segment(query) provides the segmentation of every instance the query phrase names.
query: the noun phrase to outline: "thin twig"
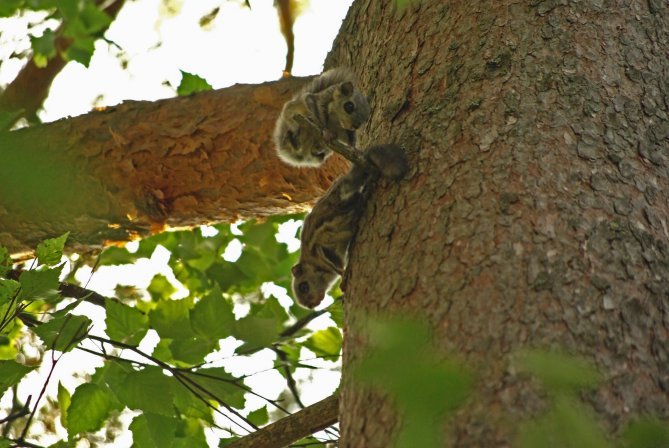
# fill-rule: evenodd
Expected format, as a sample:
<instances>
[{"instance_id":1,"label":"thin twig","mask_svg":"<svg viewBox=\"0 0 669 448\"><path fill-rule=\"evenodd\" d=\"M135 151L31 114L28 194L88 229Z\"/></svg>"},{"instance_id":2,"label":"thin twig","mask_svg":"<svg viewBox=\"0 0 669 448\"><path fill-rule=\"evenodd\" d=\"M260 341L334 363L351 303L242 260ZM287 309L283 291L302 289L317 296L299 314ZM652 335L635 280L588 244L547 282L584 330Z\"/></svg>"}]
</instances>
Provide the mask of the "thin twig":
<instances>
[{"instance_id":1,"label":"thin twig","mask_svg":"<svg viewBox=\"0 0 669 448\"><path fill-rule=\"evenodd\" d=\"M65 297L81 299L92 304L100 306L104 308L107 300L113 300L87 288L66 282L61 282L58 288L59 292ZM10 271L7 276L8 279L19 280L22 270L15 269Z\"/></svg>"},{"instance_id":2,"label":"thin twig","mask_svg":"<svg viewBox=\"0 0 669 448\"><path fill-rule=\"evenodd\" d=\"M11 448L19 447L34 448L44 448L43 446L28 442L22 439L7 439L14 443Z\"/></svg>"},{"instance_id":3,"label":"thin twig","mask_svg":"<svg viewBox=\"0 0 669 448\"><path fill-rule=\"evenodd\" d=\"M286 353L278 347L272 347L272 349L277 355L281 363L286 380L288 388L293 396L296 402L301 409L304 409L305 407L300 398L297 388L296 382L289 367Z\"/></svg>"},{"instance_id":4,"label":"thin twig","mask_svg":"<svg viewBox=\"0 0 669 448\"><path fill-rule=\"evenodd\" d=\"M329 311L329 307L317 311L313 311L295 322L294 324L282 331L279 335L282 338L288 338L292 336L307 325L310 322L316 318Z\"/></svg>"},{"instance_id":5,"label":"thin twig","mask_svg":"<svg viewBox=\"0 0 669 448\"><path fill-rule=\"evenodd\" d=\"M323 143L331 150L341 155L348 160L364 169L366 172L378 174L378 169L365 158L362 152L353 146L351 146L342 142L336 138L324 138ZM323 131L318 125L311 120L301 115L296 115L294 118L301 124L312 128L315 132L322 133Z\"/></svg>"},{"instance_id":6,"label":"thin twig","mask_svg":"<svg viewBox=\"0 0 669 448\"><path fill-rule=\"evenodd\" d=\"M32 396L28 396L28 398L23 406L19 407L17 412L12 412L4 418L0 419L0 424L7 423L29 414L30 412L30 403ZM12 408L12 411L15 411L17 409Z\"/></svg>"},{"instance_id":7,"label":"thin twig","mask_svg":"<svg viewBox=\"0 0 669 448\"><path fill-rule=\"evenodd\" d=\"M56 358L55 353L55 347L60 337L65 326L70 320L71 315L68 315L64 320L59 331L51 345L51 355L52 365L45 381L36 401L32 411L30 414L19 439L19 440L23 441L31 424L34 417L40 401L46 391L47 386L58 362L59 362L65 352L67 352L72 345L76 343L81 339L75 341L75 337L68 343L60 356ZM74 334L78 335L85 324L81 323Z\"/></svg>"},{"instance_id":8,"label":"thin twig","mask_svg":"<svg viewBox=\"0 0 669 448\"><path fill-rule=\"evenodd\" d=\"M143 352L134 346L117 341L115 341L97 336L89 335L90 339L103 343L108 343L112 345L132 351L150 360L160 367L161 367L169 371L175 375L179 374L180 380L186 381L212 398L217 401L231 413L243 421L254 429L259 429L256 425L238 412L218 397L196 382L186 376L181 372L170 365L154 357ZM238 423L228 417L230 421L240 426Z\"/></svg>"}]
</instances>

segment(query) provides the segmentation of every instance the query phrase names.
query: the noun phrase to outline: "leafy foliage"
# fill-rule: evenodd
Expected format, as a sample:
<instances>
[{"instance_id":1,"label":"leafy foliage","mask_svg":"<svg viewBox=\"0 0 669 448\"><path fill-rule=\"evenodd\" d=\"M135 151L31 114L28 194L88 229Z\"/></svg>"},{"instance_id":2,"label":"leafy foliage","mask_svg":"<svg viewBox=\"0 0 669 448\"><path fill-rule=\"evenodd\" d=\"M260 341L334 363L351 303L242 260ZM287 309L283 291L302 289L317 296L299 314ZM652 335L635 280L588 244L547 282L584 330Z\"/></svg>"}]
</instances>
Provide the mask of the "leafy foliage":
<instances>
[{"instance_id":1,"label":"leafy foliage","mask_svg":"<svg viewBox=\"0 0 669 448\"><path fill-rule=\"evenodd\" d=\"M4 393L8 388L16 384L28 373L34 369L34 367L30 367L11 361L0 361L0 393Z\"/></svg>"},{"instance_id":2,"label":"leafy foliage","mask_svg":"<svg viewBox=\"0 0 669 448\"><path fill-rule=\"evenodd\" d=\"M600 377L597 371L588 363L582 359L562 353L546 351L527 351L519 355L520 366L526 371L536 376L550 392L559 394L562 393L574 393L581 389L594 387L600 382Z\"/></svg>"},{"instance_id":3,"label":"leafy foliage","mask_svg":"<svg viewBox=\"0 0 669 448\"><path fill-rule=\"evenodd\" d=\"M66 60L76 60L87 67L93 54L95 40L101 36L111 23L111 19L100 7L105 3L92 0L3 0L0 4L0 17L9 17L25 11L43 11L48 13L51 18L62 21L63 25L59 32L69 40L70 44L64 47L60 55ZM31 36L33 56L36 65L43 68L47 65L48 61L58 55L56 42L57 35L55 31L47 28L40 36Z\"/></svg>"},{"instance_id":4,"label":"leafy foliage","mask_svg":"<svg viewBox=\"0 0 669 448\"><path fill-rule=\"evenodd\" d=\"M521 425L518 447L531 448L541 446L558 446L568 448L586 447L601 448L610 446L592 413L580 402L575 398L561 393L555 397L552 407L547 413L536 420Z\"/></svg>"},{"instance_id":5,"label":"leafy foliage","mask_svg":"<svg viewBox=\"0 0 669 448\"><path fill-rule=\"evenodd\" d=\"M79 306L90 299L89 291L73 300L63 296L61 283L66 264L60 263L68 234L42 242L36 250L37 258L27 271L13 271L6 250L0 248L0 266L4 266L0 280L0 302L7 316L2 334L8 341L32 333L45 350L66 353L96 343L97 352L105 361L89 379L70 391L59 382L55 403L60 409L60 423L66 430L70 443L110 425L119 413L127 409L140 411L130 425L134 445L139 446L206 447L204 428L215 424L214 413L238 414L248 428L267 424L274 415L272 401L250 412L245 410L249 391L245 378L233 375L224 367L206 361L216 355L221 340L237 341L233 357L249 356L269 347L289 355L275 366L287 380L300 368L314 368L300 361L301 348L306 347L322 358L336 359L341 349L341 332L335 327L315 332L303 327L292 328L297 320L312 313L272 297L263 297L262 286L271 281L285 287L289 285L289 270L297 256L275 239L279 225L297 216L271 218L262 223L244 223L235 228L225 225L217 226L204 236L202 230L169 232L140 241L135 251L117 247L110 248L99 256L99 265L112 266L134 263L150 256L160 246L171 252L168 264L177 280L187 287L186 296L175 300L178 289L168 275L156 274L142 295L104 299L104 336L99 336L101 322L78 313ZM12 361L0 361L0 385L5 390L19 383L24 376L35 368ZM151 353L143 349L144 340L150 332L159 338ZM242 246L236 261L226 255L230 244ZM246 433L238 433L231 426L228 431L234 438ZM341 305L332 308L341 319Z\"/></svg>"},{"instance_id":6,"label":"leafy foliage","mask_svg":"<svg viewBox=\"0 0 669 448\"><path fill-rule=\"evenodd\" d=\"M628 448L655 448L669 446L669 424L655 419L647 418L634 421L627 427L622 436L623 443L623 447Z\"/></svg>"},{"instance_id":7,"label":"leafy foliage","mask_svg":"<svg viewBox=\"0 0 669 448\"><path fill-rule=\"evenodd\" d=\"M364 325L368 330L369 343L372 350L366 358L355 365L354 374L362 383L371 385L382 390L390 395L403 416L403 424L395 443L395 447L431 446L441 446L441 429L444 418L460 406L470 393L472 378L459 364L447 358L432 345L426 324L417 320L394 318L367 318Z\"/></svg>"},{"instance_id":8,"label":"leafy foliage","mask_svg":"<svg viewBox=\"0 0 669 448\"><path fill-rule=\"evenodd\" d=\"M538 446L559 446L567 448L587 447L606 447L610 445L592 413L578 398L578 392L583 389L595 387L600 380L599 374L590 364L579 358L562 353L546 351L528 351L518 356L521 369L532 374L541 382L552 397L552 406L548 412L538 419L522 424L519 433L519 446L528 448Z\"/></svg>"}]
</instances>

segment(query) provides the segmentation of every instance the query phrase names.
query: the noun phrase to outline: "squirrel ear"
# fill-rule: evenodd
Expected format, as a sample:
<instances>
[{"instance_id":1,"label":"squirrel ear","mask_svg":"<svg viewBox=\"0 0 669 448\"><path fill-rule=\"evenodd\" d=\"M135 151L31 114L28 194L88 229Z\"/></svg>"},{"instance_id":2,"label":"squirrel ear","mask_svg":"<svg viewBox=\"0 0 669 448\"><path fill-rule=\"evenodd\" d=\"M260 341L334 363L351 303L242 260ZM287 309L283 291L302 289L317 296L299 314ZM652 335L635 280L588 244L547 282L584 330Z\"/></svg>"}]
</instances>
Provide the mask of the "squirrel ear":
<instances>
[{"instance_id":1,"label":"squirrel ear","mask_svg":"<svg viewBox=\"0 0 669 448\"><path fill-rule=\"evenodd\" d=\"M354 89L353 84L349 81L342 83L340 87L340 90L343 95L348 96L352 95Z\"/></svg>"},{"instance_id":2,"label":"squirrel ear","mask_svg":"<svg viewBox=\"0 0 669 448\"><path fill-rule=\"evenodd\" d=\"M303 271L302 268L301 264L298 263L291 268L291 271L294 276L298 276L302 274Z\"/></svg>"}]
</instances>

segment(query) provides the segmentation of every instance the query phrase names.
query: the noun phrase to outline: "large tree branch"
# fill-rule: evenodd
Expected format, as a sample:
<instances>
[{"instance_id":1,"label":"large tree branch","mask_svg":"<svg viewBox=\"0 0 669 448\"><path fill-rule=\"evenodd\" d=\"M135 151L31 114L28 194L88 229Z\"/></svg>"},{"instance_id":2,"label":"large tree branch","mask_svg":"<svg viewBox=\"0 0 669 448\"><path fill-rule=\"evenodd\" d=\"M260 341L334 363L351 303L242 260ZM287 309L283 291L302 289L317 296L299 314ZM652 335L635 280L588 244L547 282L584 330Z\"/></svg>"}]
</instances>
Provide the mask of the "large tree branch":
<instances>
[{"instance_id":1,"label":"large tree branch","mask_svg":"<svg viewBox=\"0 0 669 448\"><path fill-rule=\"evenodd\" d=\"M12 252L29 251L40 240L70 230L75 250L101 246L107 241L124 241L148 235L165 227L183 227L301 211L323 193L337 176L346 170L347 162L339 157L331 157L322 169L298 169L287 166L276 157L272 136L275 121L283 104L307 79L289 78L257 85L236 85L229 88L154 102L131 101L105 110L5 134L0 137L0 242Z\"/></svg>"},{"instance_id":2,"label":"large tree branch","mask_svg":"<svg viewBox=\"0 0 669 448\"><path fill-rule=\"evenodd\" d=\"M326 428L338 421L339 394L335 394L296 413L281 419L229 445L228 448L282 448L292 443Z\"/></svg>"}]
</instances>

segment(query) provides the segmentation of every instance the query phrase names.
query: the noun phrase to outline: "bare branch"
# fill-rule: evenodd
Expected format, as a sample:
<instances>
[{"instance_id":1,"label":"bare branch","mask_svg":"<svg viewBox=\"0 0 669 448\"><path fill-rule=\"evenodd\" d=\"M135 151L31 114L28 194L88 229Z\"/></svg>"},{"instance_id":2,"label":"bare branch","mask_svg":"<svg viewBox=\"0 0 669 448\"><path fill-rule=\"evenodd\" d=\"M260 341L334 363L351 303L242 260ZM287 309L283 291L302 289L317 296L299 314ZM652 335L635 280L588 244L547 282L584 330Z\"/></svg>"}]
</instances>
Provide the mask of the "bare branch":
<instances>
[{"instance_id":1,"label":"bare branch","mask_svg":"<svg viewBox=\"0 0 669 448\"><path fill-rule=\"evenodd\" d=\"M292 336L307 325L311 321L325 313L328 312L329 308L325 308L317 311L314 311L298 320L294 324L287 328L278 335L282 338L288 338Z\"/></svg>"},{"instance_id":2,"label":"bare branch","mask_svg":"<svg viewBox=\"0 0 669 448\"><path fill-rule=\"evenodd\" d=\"M296 413L275 422L229 445L228 448L282 448L302 438L324 429L338 421L339 395L335 394Z\"/></svg>"}]
</instances>

